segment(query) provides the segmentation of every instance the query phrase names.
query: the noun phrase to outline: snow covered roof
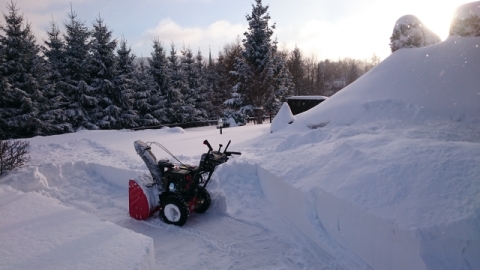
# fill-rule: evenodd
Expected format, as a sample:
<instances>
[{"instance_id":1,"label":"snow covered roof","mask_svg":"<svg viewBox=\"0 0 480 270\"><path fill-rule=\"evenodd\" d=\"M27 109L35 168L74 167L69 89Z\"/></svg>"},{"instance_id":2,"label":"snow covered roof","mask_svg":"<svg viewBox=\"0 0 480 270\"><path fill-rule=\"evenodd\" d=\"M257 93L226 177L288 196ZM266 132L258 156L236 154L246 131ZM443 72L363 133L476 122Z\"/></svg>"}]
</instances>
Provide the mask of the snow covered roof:
<instances>
[{"instance_id":1,"label":"snow covered roof","mask_svg":"<svg viewBox=\"0 0 480 270\"><path fill-rule=\"evenodd\" d=\"M324 100L329 98L325 96L314 96L310 95L312 96L292 96L287 98L287 100Z\"/></svg>"}]
</instances>

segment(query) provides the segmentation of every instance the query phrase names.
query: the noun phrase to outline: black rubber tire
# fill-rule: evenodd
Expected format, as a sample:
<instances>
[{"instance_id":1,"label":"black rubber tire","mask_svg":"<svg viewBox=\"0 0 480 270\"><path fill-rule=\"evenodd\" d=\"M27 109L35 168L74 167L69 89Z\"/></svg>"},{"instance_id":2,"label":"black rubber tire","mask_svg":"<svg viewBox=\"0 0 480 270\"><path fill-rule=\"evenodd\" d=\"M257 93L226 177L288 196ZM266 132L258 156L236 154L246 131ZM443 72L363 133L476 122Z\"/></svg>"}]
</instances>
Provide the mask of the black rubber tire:
<instances>
[{"instance_id":1,"label":"black rubber tire","mask_svg":"<svg viewBox=\"0 0 480 270\"><path fill-rule=\"evenodd\" d=\"M160 215L163 221L168 224L172 224L178 226L183 226L186 222L189 216L189 211L187 205L182 197L177 194L172 193L161 197L163 197L163 201L161 201L162 207L161 212L160 210Z\"/></svg>"},{"instance_id":2,"label":"black rubber tire","mask_svg":"<svg viewBox=\"0 0 480 270\"><path fill-rule=\"evenodd\" d=\"M202 188L200 188L197 195L197 206L195 210L196 213L203 213L207 211L211 204L211 198L209 193L206 189Z\"/></svg>"}]
</instances>

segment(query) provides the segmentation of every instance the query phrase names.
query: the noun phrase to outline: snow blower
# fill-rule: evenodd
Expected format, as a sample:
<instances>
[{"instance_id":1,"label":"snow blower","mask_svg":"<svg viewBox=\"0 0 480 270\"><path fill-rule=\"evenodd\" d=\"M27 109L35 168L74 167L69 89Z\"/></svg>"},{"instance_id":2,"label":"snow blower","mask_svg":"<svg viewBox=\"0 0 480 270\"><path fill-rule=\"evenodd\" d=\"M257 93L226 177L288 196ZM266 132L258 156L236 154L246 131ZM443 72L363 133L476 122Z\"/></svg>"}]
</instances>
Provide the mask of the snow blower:
<instances>
[{"instance_id":1,"label":"snow blower","mask_svg":"<svg viewBox=\"0 0 480 270\"><path fill-rule=\"evenodd\" d=\"M152 216L159 211L159 215L165 223L180 226L184 225L192 212L203 213L208 209L211 203L211 198L209 193L206 188L217 166L225 162L233 155L241 155L241 152L228 152L227 150L231 141L230 140L222 153L222 144L220 144L218 151L214 151L207 140L203 142L208 148L208 152L202 155L198 166L186 165L181 162L161 144L154 142L145 142L138 140L133 143L137 153L145 163L150 172L151 176L145 176L129 181L129 213L132 218L139 220L144 220ZM174 163L167 159L157 160L151 150L151 144L158 146L179 163Z\"/></svg>"}]
</instances>

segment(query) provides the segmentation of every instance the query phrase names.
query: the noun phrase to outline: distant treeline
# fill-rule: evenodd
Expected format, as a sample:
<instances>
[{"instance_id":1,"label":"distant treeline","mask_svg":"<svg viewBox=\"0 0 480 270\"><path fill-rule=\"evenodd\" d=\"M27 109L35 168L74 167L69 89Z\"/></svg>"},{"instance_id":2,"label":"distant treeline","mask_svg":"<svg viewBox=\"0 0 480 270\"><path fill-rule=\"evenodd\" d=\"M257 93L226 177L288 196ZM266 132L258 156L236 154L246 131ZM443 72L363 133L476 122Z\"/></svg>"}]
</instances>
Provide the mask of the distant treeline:
<instances>
[{"instance_id":1,"label":"distant treeline","mask_svg":"<svg viewBox=\"0 0 480 270\"><path fill-rule=\"evenodd\" d=\"M286 97L294 95L331 95L355 80L378 63L379 59L375 55L367 60L342 59L317 62L314 57L304 57L297 47L291 52L277 49L277 41L271 39L275 26L269 26L268 6L263 6L260 0L256 0L252 12L261 16L247 16L250 27L243 40L237 40L225 45L217 57L204 57L200 51L194 52L188 47L178 48L173 44L167 46L157 39L152 41L152 51L150 57L140 60L136 59L125 39L114 39L110 30L100 16L88 27L72 10L63 24L63 32L55 21L47 29L48 39L39 45L30 27L13 2L7 5L4 20L0 27L0 139L27 137L73 132L79 129L120 129L176 123L200 122L210 119L233 118L238 122L244 121L246 116L260 115L266 112L275 113Z\"/></svg>"}]
</instances>

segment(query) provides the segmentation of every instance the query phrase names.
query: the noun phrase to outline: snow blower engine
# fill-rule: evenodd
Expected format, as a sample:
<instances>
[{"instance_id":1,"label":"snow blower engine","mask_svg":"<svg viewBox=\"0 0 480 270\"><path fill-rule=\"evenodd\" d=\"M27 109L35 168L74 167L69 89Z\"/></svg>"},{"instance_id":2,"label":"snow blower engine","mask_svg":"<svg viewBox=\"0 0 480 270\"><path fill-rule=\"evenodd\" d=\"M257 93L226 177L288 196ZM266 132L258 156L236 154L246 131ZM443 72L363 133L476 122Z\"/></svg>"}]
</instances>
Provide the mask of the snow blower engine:
<instances>
[{"instance_id":1,"label":"snow blower engine","mask_svg":"<svg viewBox=\"0 0 480 270\"><path fill-rule=\"evenodd\" d=\"M229 141L223 152L221 152L222 144L220 144L218 151L214 151L207 140L203 142L208 148L208 152L202 154L200 162L198 166L185 165L181 162L162 145L155 142L144 142L139 140L134 142L134 146L138 154L142 158L150 172L151 178L147 175L134 180L129 180L129 213L131 217L140 220L146 219L153 215L159 210L160 216L165 223L180 226L185 224L191 212L204 213L209 207L211 203L210 195L206 188L217 166L225 162L233 155L240 155L240 152L228 152L227 150L231 141ZM179 163L174 164L167 159L157 160L151 150L152 143L156 145L162 149Z\"/></svg>"}]
</instances>

